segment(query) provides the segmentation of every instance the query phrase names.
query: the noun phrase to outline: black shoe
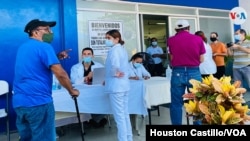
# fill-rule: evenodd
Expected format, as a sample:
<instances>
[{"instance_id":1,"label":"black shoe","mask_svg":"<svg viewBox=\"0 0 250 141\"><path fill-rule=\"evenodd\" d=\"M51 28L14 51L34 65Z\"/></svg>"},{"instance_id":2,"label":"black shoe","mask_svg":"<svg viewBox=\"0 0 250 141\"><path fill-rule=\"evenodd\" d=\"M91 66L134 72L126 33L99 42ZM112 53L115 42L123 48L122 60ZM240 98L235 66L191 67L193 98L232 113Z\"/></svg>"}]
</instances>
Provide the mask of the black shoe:
<instances>
[{"instance_id":1,"label":"black shoe","mask_svg":"<svg viewBox=\"0 0 250 141\"><path fill-rule=\"evenodd\" d=\"M104 127L107 123L108 122L106 118L102 118L104 119L101 119L99 123L100 125L100 126Z\"/></svg>"},{"instance_id":2,"label":"black shoe","mask_svg":"<svg viewBox=\"0 0 250 141\"><path fill-rule=\"evenodd\" d=\"M91 126L96 128L99 127L99 122L98 124L95 120L91 119L90 120L89 122Z\"/></svg>"}]
</instances>

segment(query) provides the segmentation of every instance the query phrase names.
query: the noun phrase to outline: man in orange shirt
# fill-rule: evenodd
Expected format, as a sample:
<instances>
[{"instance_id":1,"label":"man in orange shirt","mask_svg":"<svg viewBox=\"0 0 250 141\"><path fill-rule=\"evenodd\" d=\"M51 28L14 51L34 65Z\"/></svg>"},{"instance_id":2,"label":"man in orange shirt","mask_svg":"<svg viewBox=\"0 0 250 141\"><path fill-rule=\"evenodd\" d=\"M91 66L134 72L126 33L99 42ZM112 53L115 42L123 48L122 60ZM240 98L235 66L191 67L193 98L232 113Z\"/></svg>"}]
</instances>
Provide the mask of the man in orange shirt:
<instances>
[{"instance_id":1,"label":"man in orange shirt","mask_svg":"<svg viewBox=\"0 0 250 141\"><path fill-rule=\"evenodd\" d=\"M215 62L217 67L217 71L214 75L214 77L218 78L219 79L223 76L225 75L225 63L224 59L226 55L227 57L227 50L226 45L222 42L218 40L218 33L216 32L211 32L210 37L210 39L212 43L210 45L212 49L213 54L213 58Z\"/></svg>"}]
</instances>

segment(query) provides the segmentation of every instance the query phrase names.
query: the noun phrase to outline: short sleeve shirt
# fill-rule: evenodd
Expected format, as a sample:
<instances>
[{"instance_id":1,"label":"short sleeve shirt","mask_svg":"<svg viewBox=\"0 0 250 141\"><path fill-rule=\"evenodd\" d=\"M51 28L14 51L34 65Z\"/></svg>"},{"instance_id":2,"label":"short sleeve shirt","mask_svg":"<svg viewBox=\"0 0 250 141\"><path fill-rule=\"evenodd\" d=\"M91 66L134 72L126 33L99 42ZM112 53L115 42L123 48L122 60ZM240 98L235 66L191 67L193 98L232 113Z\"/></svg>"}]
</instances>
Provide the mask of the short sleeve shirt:
<instances>
[{"instance_id":1,"label":"short sleeve shirt","mask_svg":"<svg viewBox=\"0 0 250 141\"><path fill-rule=\"evenodd\" d=\"M16 58L15 73L13 87L14 94L13 95L13 108L20 107L29 107L41 105L46 104L52 102L52 72L50 68L54 64L58 64L60 63L57 57L53 48L50 44L43 42L31 38L21 45L18 50Z\"/></svg>"},{"instance_id":2,"label":"short sleeve shirt","mask_svg":"<svg viewBox=\"0 0 250 141\"><path fill-rule=\"evenodd\" d=\"M200 64L200 55L204 54L206 52L205 49L203 41L200 37L192 34L187 31L181 31L176 34L176 35L171 37L167 40L167 44L169 48L169 53L172 55L171 66L199 66Z\"/></svg>"}]
</instances>

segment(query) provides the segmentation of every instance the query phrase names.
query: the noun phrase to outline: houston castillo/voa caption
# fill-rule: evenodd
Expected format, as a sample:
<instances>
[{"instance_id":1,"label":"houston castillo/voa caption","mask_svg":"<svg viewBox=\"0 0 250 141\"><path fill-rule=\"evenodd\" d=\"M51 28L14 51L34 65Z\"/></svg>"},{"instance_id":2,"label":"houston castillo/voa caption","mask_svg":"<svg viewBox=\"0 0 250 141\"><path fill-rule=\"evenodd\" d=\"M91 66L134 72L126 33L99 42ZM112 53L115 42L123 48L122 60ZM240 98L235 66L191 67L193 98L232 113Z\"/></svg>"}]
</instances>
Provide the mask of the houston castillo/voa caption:
<instances>
[{"instance_id":1,"label":"houston castillo/voa caption","mask_svg":"<svg viewBox=\"0 0 250 141\"><path fill-rule=\"evenodd\" d=\"M176 130L176 129L169 131L170 130L165 130L149 129L149 136L153 137L167 136L247 136L245 129L210 129L204 130L190 129L190 131L184 130Z\"/></svg>"}]
</instances>

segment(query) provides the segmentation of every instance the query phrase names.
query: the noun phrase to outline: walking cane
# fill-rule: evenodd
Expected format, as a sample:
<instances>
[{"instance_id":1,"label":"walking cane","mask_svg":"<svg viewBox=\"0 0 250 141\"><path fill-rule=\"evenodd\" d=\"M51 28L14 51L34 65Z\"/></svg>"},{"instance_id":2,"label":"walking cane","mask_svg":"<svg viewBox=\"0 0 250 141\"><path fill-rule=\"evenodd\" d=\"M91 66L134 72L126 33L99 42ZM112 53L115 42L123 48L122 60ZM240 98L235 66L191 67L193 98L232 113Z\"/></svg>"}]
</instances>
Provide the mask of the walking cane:
<instances>
[{"instance_id":1,"label":"walking cane","mask_svg":"<svg viewBox=\"0 0 250 141\"><path fill-rule=\"evenodd\" d=\"M78 107L77 99L78 98L74 97L73 98L75 102L75 104L77 115L78 121L81 128L81 133L82 141L84 141L84 136L83 127L81 122L80 115Z\"/></svg>"}]
</instances>

